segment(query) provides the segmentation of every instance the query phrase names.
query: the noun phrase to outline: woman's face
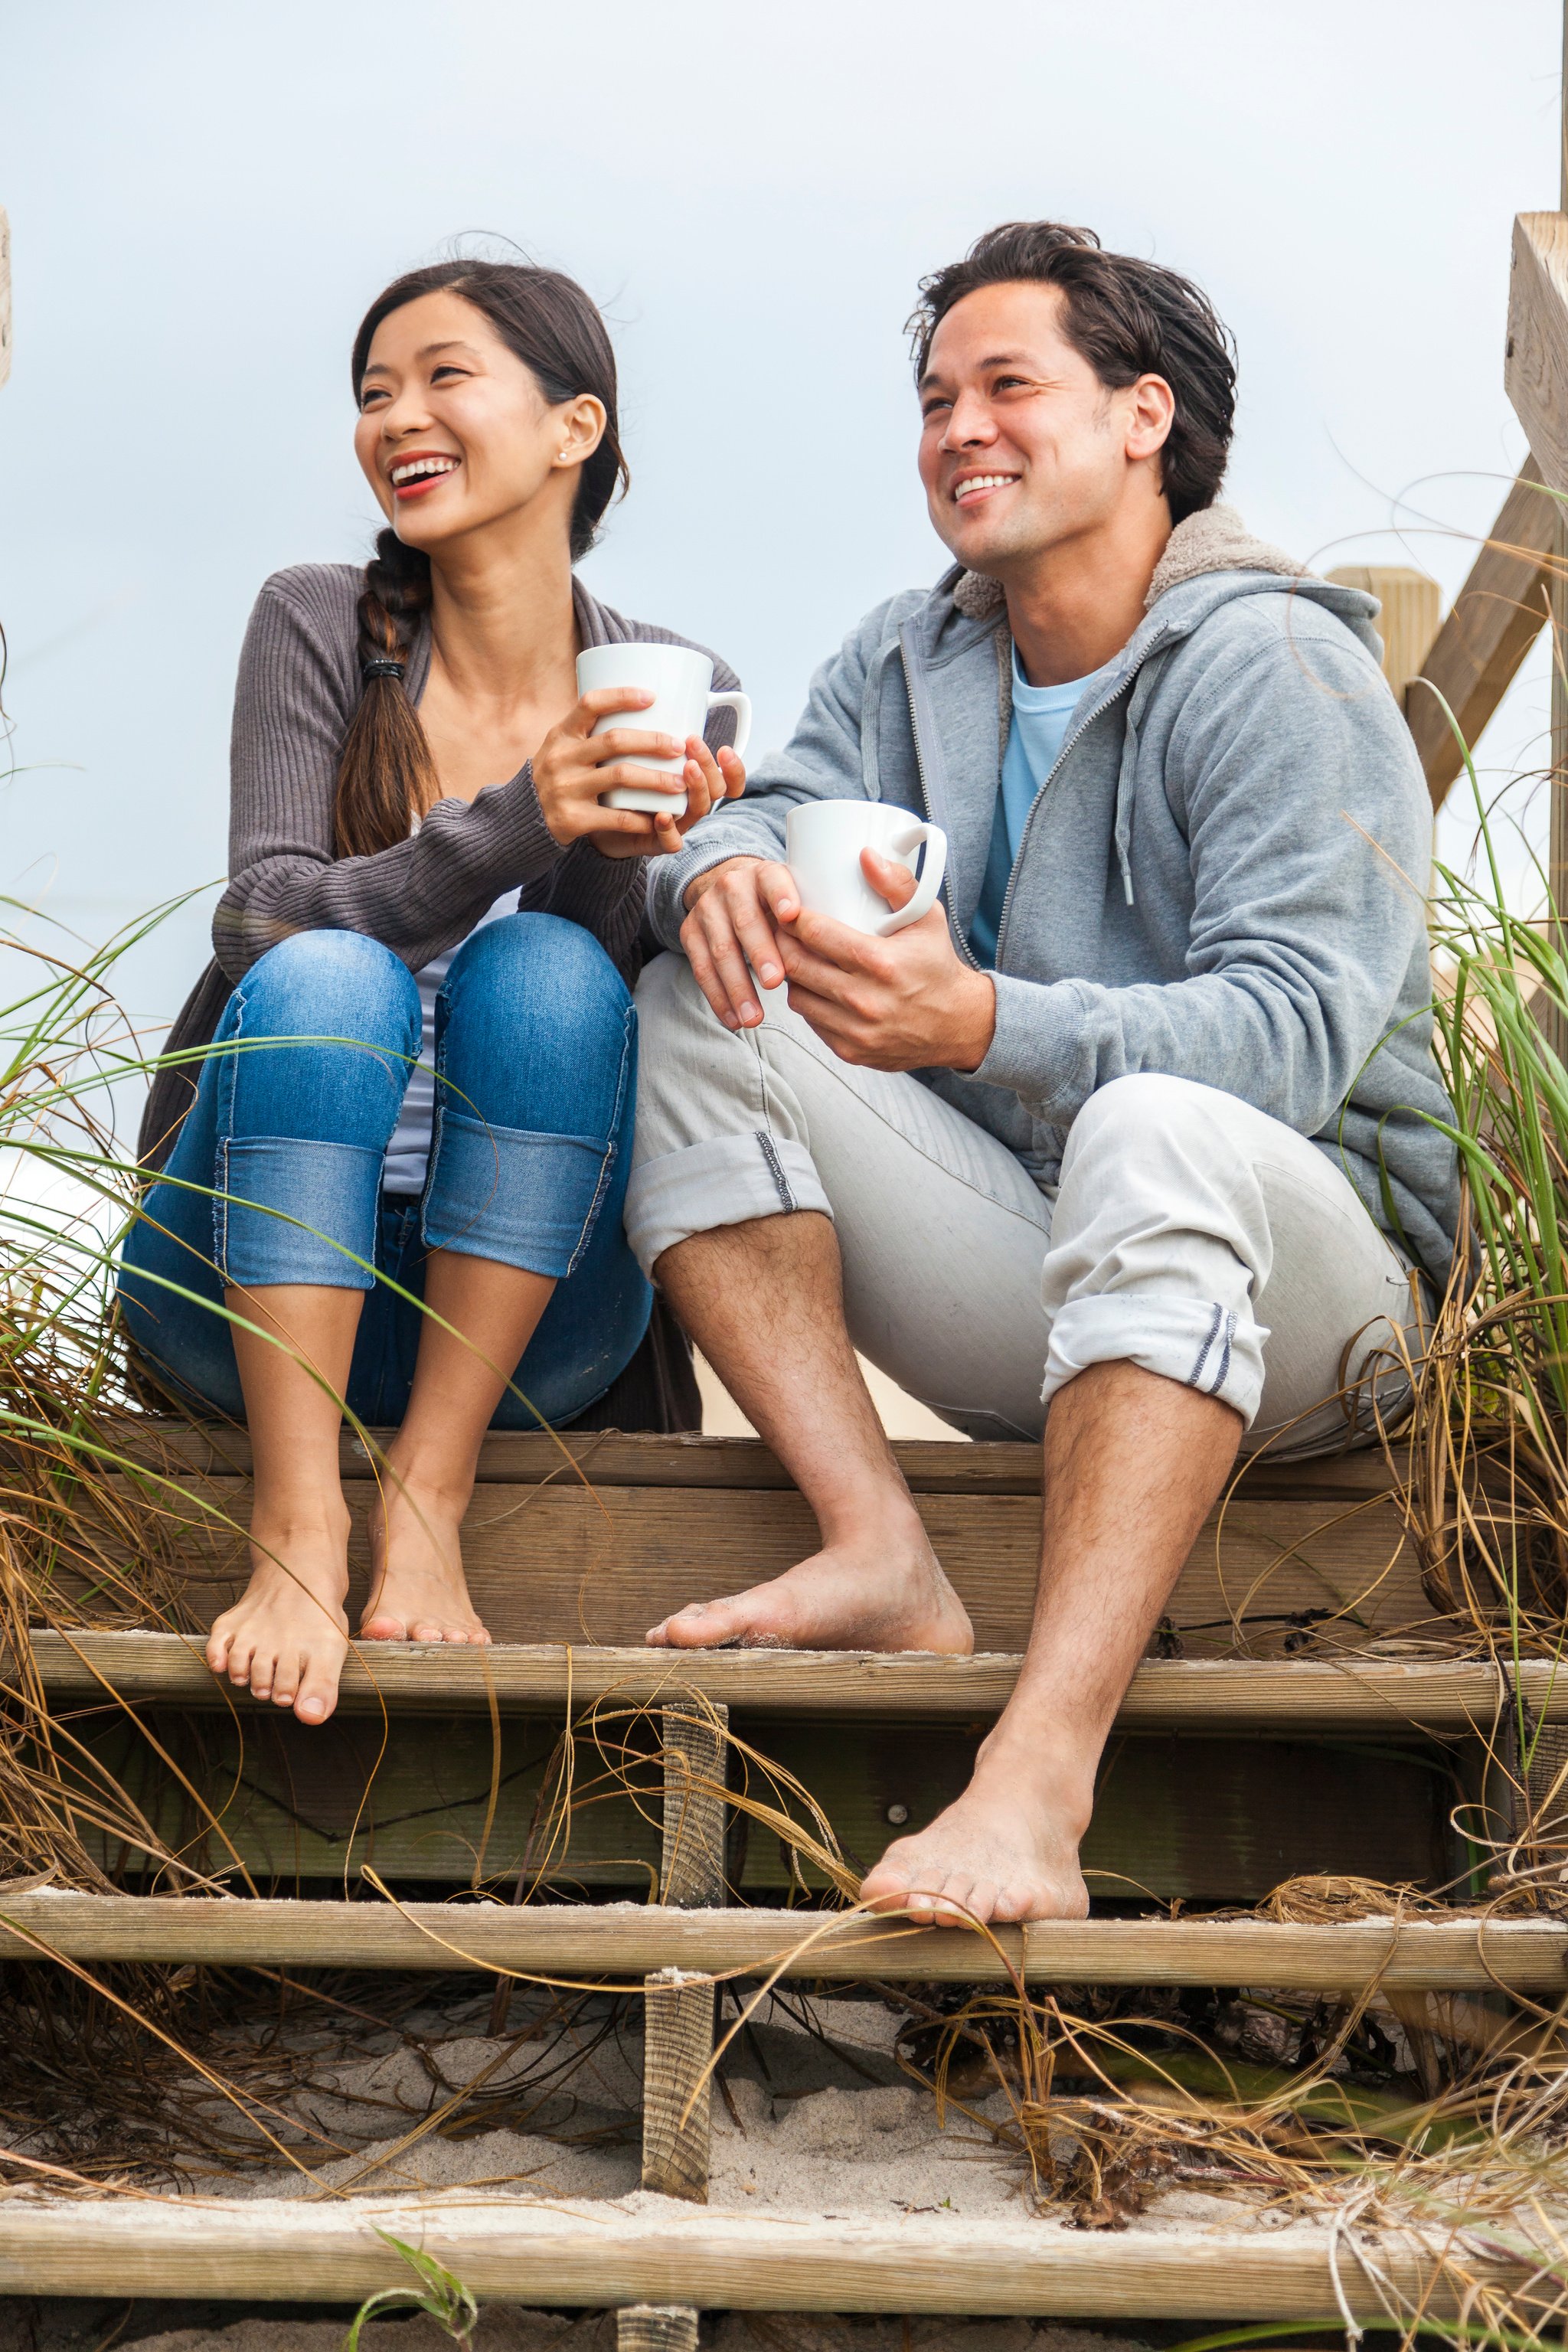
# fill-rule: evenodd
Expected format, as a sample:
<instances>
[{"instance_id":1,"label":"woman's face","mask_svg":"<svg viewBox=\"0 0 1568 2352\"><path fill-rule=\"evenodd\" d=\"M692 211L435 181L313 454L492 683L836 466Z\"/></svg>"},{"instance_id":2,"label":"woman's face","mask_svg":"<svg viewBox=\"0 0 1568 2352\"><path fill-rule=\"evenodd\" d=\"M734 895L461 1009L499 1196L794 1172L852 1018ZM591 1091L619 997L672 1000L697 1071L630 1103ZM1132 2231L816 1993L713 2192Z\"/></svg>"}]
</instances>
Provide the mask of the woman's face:
<instances>
[{"instance_id":1,"label":"woman's face","mask_svg":"<svg viewBox=\"0 0 1568 2352\"><path fill-rule=\"evenodd\" d=\"M362 381L354 450L376 499L402 541L428 551L542 504L568 532L581 466L602 438L606 415L600 401L585 394L553 407L545 401L532 371L510 350L481 310L458 293L438 289L393 311L376 329Z\"/></svg>"}]
</instances>

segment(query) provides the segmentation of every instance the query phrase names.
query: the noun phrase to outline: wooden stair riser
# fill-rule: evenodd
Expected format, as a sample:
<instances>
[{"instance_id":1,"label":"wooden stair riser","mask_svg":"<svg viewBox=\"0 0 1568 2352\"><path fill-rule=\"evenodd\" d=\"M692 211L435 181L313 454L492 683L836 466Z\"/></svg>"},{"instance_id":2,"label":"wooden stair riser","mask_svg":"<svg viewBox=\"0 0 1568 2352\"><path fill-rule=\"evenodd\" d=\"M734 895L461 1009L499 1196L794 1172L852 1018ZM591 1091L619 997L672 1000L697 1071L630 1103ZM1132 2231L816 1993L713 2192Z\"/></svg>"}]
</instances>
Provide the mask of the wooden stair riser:
<instances>
[{"instance_id":1,"label":"wooden stair riser","mask_svg":"<svg viewBox=\"0 0 1568 2352\"><path fill-rule=\"evenodd\" d=\"M342 1881L368 1860L395 1884L421 1880L507 1887L525 1864L561 1891L613 1886L652 1890L659 1863L652 1720L609 1722L596 1742L592 1718L578 1718L570 1837L547 1838L540 1795L562 1727L558 1717L504 1717L498 1755L489 1720L479 1717L343 1717L317 1729L259 1709L242 1717L148 1708L144 1724L221 1816L222 1834L208 1825L134 1722L120 1710L67 1715L69 1731L90 1748L166 1843L200 1868L223 1873L239 1860L259 1881ZM1116 1735L1107 1750L1084 1859L1096 1894L1215 1902L1256 1901L1289 1875L1310 1871L1441 1885L1461 1866L1447 1822L1459 1794L1450 1751L1431 1742ZM926 1822L963 1790L985 1725L868 1725L735 1717L735 1736L806 1787L831 1820L853 1867L867 1867L894 1837ZM740 1812L730 1838L738 1894L752 1897L786 1890L799 1867L772 1828ZM139 1858L89 1830L89 1850L114 1876L140 1871ZM755 1801L778 1801L755 1765L746 1768ZM626 1769L646 1793L639 1807L622 1792ZM647 1761L625 1765L620 1751L640 1742ZM807 1863L806 1884L826 1883Z\"/></svg>"},{"instance_id":2,"label":"wooden stair riser","mask_svg":"<svg viewBox=\"0 0 1568 2352\"><path fill-rule=\"evenodd\" d=\"M803 1498L792 1491L607 1486L590 1496L578 1487L487 1484L478 1488L464 1529L464 1559L474 1601L495 1639L510 1643L570 1641L637 1644L649 1626L689 1601L711 1598L782 1571L818 1545L816 1523ZM1235 1649L1238 1619L1252 1650L1274 1653L1300 1631L1285 1621L1326 1611L1331 1621L1307 1628L1311 1645L1331 1649L1428 1616L1415 1555L1392 1501L1359 1505L1312 1500L1235 1500L1201 1532L1167 1612L1188 1655L1224 1654ZM1038 1559L1041 1505L1037 1494L934 1495L916 1498L938 1554L969 1609L981 1651L1020 1651L1027 1641ZM195 1622L210 1621L243 1588L249 1488L244 1481L191 1481L225 1516L206 1519L181 1506L165 1532L183 1558L186 1605ZM356 1518L351 1615L365 1594L364 1517L376 1488L362 1478L345 1488ZM68 1609L83 1586L73 1562L63 1554L54 1580L54 1606ZM106 1529L103 1555L125 1559L123 1540Z\"/></svg>"}]
</instances>

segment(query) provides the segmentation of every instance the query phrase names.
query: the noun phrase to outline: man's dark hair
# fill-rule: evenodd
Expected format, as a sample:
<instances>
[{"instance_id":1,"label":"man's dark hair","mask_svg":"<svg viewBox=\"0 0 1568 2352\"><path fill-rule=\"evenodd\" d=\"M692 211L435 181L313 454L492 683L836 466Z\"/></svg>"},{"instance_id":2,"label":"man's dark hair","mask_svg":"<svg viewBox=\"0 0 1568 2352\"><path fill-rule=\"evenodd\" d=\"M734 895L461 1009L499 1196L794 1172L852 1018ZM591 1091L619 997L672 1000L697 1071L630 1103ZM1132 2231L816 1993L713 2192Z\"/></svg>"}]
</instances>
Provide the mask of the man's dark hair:
<instances>
[{"instance_id":1,"label":"man's dark hair","mask_svg":"<svg viewBox=\"0 0 1568 2352\"><path fill-rule=\"evenodd\" d=\"M965 257L921 280L919 303L909 322L917 379L925 373L936 329L953 304L983 286L1028 280L1058 287L1064 296L1063 331L1108 389L1126 388L1146 373L1164 378L1174 395L1174 417L1161 456L1163 487L1175 523L1213 503L1224 478L1234 427L1236 373L1233 340L1201 289L1183 276L1151 262L1105 251L1094 231L1051 222L1014 222L996 226L977 239Z\"/></svg>"}]
</instances>

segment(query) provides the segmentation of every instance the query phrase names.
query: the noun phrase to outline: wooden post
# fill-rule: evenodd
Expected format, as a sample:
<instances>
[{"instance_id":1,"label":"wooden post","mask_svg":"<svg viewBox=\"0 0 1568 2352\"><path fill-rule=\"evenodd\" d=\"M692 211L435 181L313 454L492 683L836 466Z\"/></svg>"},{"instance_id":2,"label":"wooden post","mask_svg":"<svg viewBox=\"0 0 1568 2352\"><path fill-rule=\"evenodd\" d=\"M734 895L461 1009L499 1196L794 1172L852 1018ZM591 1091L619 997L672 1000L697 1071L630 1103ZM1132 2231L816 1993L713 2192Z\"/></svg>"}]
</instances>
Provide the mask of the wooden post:
<instances>
[{"instance_id":1,"label":"wooden post","mask_svg":"<svg viewBox=\"0 0 1568 2352\"><path fill-rule=\"evenodd\" d=\"M1383 609L1376 625L1384 643L1383 669L1396 700L1405 709L1409 684L1421 672L1441 625L1441 591L1436 582L1415 568L1396 565L1347 565L1335 568L1325 576L1331 582L1360 589L1379 598Z\"/></svg>"},{"instance_id":2,"label":"wooden post","mask_svg":"<svg viewBox=\"0 0 1568 2352\"><path fill-rule=\"evenodd\" d=\"M617 2315L616 2352L697 2352L699 2314L690 2306L642 2305L622 2308Z\"/></svg>"},{"instance_id":3,"label":"wooden post","mask_svg":"<svg viewBox=\"0 0 1568 2352\"><path fill-rule=\"evenodd\" d=\"M642 2187L696 2203L708 2201L710 2086L702 2078L712 2056L715 1998L711 1984L690 1985L684 1971L671 1968L646 1977ZM663 1710L664 1778L661 1899L666 1905L695 1908L721 1907L725 1902L724 1852L728 1708L708 1708L695 1696Z\"/></svg>"}]
</instances>

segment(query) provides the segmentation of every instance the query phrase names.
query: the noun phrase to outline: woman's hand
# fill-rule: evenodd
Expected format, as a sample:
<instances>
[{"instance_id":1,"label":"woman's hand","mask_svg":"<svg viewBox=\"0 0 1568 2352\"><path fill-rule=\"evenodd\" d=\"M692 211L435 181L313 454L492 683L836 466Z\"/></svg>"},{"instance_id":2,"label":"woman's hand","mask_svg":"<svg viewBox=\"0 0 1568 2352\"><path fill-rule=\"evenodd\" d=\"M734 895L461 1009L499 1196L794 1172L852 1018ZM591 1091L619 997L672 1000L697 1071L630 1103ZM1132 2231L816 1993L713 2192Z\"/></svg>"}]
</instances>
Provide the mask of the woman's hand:
<instances>
[{"instance_id":1,"label":"woman's hand","mask_svg":"<svg viewBox=\"0 0 1568 2352\"><path fill-rule=\"evenodd\" d=\"M587 837L606 856L623 857L672 853L679 848L685 831L720 800L738 795L744 789L745 772L741 761L727 749L715 757L701 738L689 738L684 746L673 735L620 726L596 736L591 731L601 718L645 709L656 698L648 688L597 688L584 696L565 719L549 732L532 760L533 782L547 828L563 847ZM687 809L681 816L605 808L601 796L612 789L627 786L687 797ZM680 776L638 764L638 761L679 757L684 750L686 764Z\"/></svg>"}]
</instances>

